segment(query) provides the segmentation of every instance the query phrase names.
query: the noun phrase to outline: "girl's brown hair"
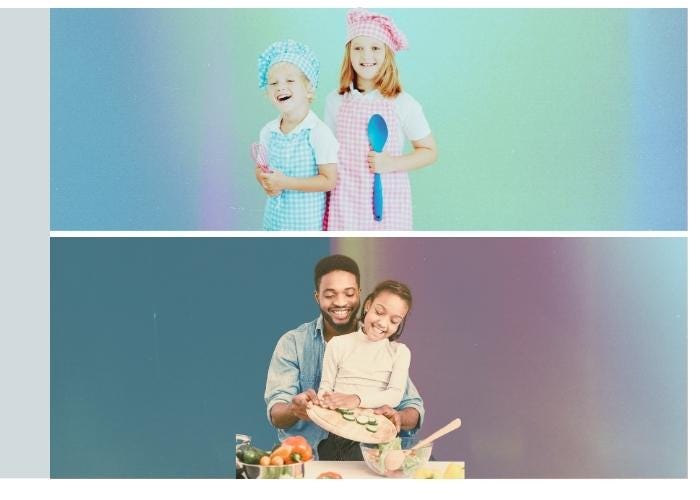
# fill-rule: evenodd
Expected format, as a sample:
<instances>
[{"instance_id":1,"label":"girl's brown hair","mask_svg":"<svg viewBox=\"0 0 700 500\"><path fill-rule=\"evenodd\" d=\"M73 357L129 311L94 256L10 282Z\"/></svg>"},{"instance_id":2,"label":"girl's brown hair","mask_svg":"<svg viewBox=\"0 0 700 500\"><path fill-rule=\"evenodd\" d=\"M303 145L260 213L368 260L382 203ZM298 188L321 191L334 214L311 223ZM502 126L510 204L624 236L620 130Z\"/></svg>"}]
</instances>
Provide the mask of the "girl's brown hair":
<instances>
[{"instance_id":1,"label":"girl's brown hair","mask_svg":"<svg viewBox=\"0 0 700 500\"><path fill-rule=\"evenodd\" d=\"M360 321L364 321L366 310L376 297L382 292L387 292L396 295L406 303L408 310L397 331L387 339L390 341L395 341L400 337L405 327L407 317L412 305L412 295L408 286L400 282L392 280L387 280L378 284L375 288L365 299L362 305L360 313Z\"/></svg>"},{"instance_id":2,"label":"girl's brown hair","mask_svg":"<svg viewBox=\"0 0 700 500\"><path fill-rule=\"evenodd\" d=\"M401 92L401 88L398 69L393 52L390 48L385 46L385 58L380 69L375 83L378 90L385 97L395 97ZM339 94L344 94L350 91L350 85L353 84L357 89L357 75L352 66L350 55L350 50L351 42L347 42L346 46L344 58L341 66Z\"/></svg>"}]
</instances>

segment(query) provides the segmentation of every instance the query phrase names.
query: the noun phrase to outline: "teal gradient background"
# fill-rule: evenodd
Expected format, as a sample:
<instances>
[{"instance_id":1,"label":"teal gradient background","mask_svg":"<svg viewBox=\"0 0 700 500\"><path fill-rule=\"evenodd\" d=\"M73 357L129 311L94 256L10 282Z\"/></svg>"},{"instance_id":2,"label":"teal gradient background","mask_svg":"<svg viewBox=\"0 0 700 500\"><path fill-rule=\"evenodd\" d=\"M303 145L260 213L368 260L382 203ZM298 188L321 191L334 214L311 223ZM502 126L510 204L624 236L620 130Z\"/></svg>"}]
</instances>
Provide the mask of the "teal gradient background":
<instances>
[{"instance_id":1,"label":"teal gradient background","mask_svg":"<svg viewBox=\"0 0 700 500\"><path fill-rule=\"evenodd\" d=\"M687 241L683 238L378 238L368 239L284 238L51 238L51 477L233 477L234 433L250 434L257 445L269 449L277 438L266 418L263 396L269 360L277 340L285 332L319 315L313 296L313 265L329 252L343 252L356 258L362 271L363 297L381 279L395 278L409 283L415 299L401 340L412 349L411 377L424 398L426 409L423 436L459 416L463 426L434 447L437 460L465 460L470 478L682 478L688 475L688 364Z\"/></svg>"},{"instance_id":2,"label":"teal gradient background","mask_svg":"<svg viewBox=\"0 0 700 500\"><path fill-rule=\"evenodd\" d=\"M685 230L687 226L687 12L683 9L386 9L409 38L411 49L397 56L404 88L421 102L441 151L437 164L412 173L415 230ZM265 196L254 179L248 149L264 123L276 115L256 84L256 57L269 43L288 36L311 45L321 61L320 85L313 108L322 117L325 97L336 85L343 48L345 9L133 10L51 10L51 228L55 230L260 230Z\"/></svg>"},{"instance_id":3,"label":"teal gradient background","mask_svg":"<svg viewBox=\"0 0 700 500\"><path fill-rule=\"evenodd\" d=\"M266 367L279 331L315 313L310 272L318 259L329 253L327 240L274 240L202 238L85 238L75 239L51 238L51 478L183 478L234 477L234 434L249 426L249 420L262 425L266 416L262 396ZM285 282L278 284L258 279L271 262L280 262L280 250L295 266L284 268L277 277Z\"/></svg>"}]
</instances>

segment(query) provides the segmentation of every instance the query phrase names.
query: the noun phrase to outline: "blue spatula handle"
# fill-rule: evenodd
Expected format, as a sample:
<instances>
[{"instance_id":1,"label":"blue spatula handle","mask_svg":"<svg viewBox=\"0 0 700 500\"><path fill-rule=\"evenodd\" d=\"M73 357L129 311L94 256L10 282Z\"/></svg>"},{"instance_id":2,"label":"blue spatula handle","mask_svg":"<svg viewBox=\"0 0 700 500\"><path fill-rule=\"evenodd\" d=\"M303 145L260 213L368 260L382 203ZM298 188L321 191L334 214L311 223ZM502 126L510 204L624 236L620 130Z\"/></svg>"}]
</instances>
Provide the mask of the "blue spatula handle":
<instances>
[{"instance_id":1,"label":"blue spatula handle","mask_svg":"<svg viewBox=\"0 0 700 500\"><path fill-rule=\"evenodd\" d=\"M380 174L374 173L373 194L373 207L374 217L375 221L381 221L383 216L383 201L382 186Z\"/></svg>"},{"instance_id":2,"label":"blue spatula handle","mask_svg":"<svg viewBox=\"0 0 700 500\"><path fill-rule=\"evenodd\" d=\"M382 152L388 138L388 129L385 119L379 114L375 114L370 117L368 124L368 138L372 150L378 153ZM382 186L380 174L375 173L373 180L373 215L375 221L381 221L383 216L383 201Z\"/></svg>"}]
</instances>

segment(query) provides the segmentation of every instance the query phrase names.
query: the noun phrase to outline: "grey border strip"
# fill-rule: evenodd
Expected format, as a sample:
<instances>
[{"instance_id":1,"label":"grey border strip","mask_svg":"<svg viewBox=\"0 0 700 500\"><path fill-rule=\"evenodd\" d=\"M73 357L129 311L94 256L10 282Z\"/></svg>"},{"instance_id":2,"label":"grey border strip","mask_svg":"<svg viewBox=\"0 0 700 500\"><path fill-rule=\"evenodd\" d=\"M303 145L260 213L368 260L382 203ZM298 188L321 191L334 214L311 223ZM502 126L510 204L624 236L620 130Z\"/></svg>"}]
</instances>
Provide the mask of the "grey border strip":
<instances>
[{"instance_id":1,"label":"grey border strip","mask_svg":"<svg viewBox=\"0 0 700 500\"><path fill-rule=\"evenodd\" d=\"M50 473L50 406L49 305L49 209L50 115L50 13L48 9L0 9L0 60L2 64L0 83L0 225L3 234L0 258L0 477L48 477Z\"/></svg>"}]
</instances>

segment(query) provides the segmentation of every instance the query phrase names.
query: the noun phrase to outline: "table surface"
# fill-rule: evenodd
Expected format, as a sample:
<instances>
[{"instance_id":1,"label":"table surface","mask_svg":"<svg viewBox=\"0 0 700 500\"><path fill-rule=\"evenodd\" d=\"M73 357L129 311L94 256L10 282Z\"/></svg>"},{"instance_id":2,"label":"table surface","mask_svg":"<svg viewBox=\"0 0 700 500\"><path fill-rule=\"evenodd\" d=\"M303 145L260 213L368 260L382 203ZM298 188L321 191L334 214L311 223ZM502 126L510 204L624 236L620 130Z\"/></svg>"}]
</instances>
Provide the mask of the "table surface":
<instances>
[{"instance_id":1,"label":"table surface","mask_svg":"<svg viewBox=\"0 0 700 500\"><path fill-rule=\"evenodd\" d=\"M310 479L316 478L320 474L324 472L331 471L339 473L343 478L352 479L356 478L361 479L388 479L384 477L376 474L362 461L311 461L305 464L305 478ZM463 464L463 462L428 461L422 468L437 471L442 473L450 463L458 463Z\"/></svg>"}]
</instances>

